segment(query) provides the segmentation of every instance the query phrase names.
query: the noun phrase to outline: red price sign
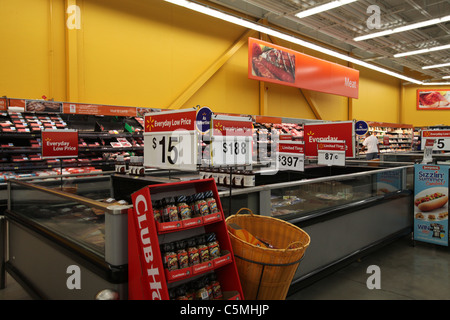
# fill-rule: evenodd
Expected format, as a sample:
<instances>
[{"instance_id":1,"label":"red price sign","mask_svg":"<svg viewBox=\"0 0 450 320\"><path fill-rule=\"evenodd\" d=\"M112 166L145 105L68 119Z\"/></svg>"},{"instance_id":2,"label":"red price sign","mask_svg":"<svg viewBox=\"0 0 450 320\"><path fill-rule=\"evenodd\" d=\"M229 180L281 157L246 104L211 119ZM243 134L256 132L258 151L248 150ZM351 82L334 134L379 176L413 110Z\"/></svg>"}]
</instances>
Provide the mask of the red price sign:
<instances>
[{"instance_id":1,"label":"red price sign","mask_svg":"<svg viewBox=\"0 0 450 320\"><path fill-rule=\"evenodd\" d=\"M42 132L41 138L42 150L42 158L69 158L78 157L78 131L74 130L46 130Z\"/></svg>"}]
</instances>

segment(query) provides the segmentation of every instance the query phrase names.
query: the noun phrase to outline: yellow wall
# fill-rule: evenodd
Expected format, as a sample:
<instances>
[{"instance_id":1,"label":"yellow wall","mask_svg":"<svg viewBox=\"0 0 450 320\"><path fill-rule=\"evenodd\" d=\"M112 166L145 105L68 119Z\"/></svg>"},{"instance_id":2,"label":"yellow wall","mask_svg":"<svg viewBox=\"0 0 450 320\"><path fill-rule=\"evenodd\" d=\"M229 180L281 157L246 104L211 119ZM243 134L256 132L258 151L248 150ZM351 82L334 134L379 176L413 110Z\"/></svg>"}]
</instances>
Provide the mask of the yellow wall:
<instances>
[{"instance_id":1,"label":"yellow wall","mask_svg":"<svg viewBox=\"0 0 450 320\"><path fill-rule=\"evenodd\" d=\"M439 125L443 124L446 125L450 125L450 110L416 110L417 102L417 89L423 90L432 89L446 90L450 91L450 86L405 86L403 90L402 118L405 123L410 123L415 125L419 127L426 126Z\"/></svg>"},{"instance_id":2,"label":"yellow wall","mask_svg":"<svg viewBox=\"0 0 450 320\"><path fill-rule=\"evenodd\" d=\"M214 63L223 57L248 31L240 27L158 0L16 0L0 2L0 37L2 41L0 53L0 95L21 98L40 98L44 95L57 101L67 101L145 107L166 108L176 102L179 97L186 94L181 107L209 106L213 111L246 114L260 114L296 118L315 119L314 110L323 120L346 120L351 119L418 124L423 121L432 123L436 113L429 111L419 113L414 111L415 103L411 102L410 88L405 88L402 99L399 80L367 69L355 67L360 70L360 84L359 99L354 99L298 89L269 83L264 84L265 95L261 95L259 82L247 78L247 45L246 41L219 67L214 67ZM67 7L73 3L81 8L81 29L70 30L66 29ZM346 65L347 63L286 42L273 39L277 44L330 61ZM213 70L209 75L205 73L211 66Z\"/></svg>"}]
</instances>

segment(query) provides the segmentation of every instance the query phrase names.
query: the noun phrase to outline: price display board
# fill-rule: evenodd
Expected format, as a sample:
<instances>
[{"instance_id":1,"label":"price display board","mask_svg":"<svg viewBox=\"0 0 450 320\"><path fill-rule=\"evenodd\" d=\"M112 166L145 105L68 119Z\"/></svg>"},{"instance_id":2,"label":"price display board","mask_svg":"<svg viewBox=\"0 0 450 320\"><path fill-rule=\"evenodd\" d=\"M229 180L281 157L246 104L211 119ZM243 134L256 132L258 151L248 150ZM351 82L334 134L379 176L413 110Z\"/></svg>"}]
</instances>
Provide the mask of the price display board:
<instances>
[{"instance_id":1,"label":"price display board","mask_svg":"<svg viewBox=\"0 0 450 320\"><path fill-rule=\"evenodd\" d=\"M253 123L251 118L247 117L241 117L217 115L213 115L211 122L211 158L213 166L252 165L253 129Z\"/></svg>"},{"instance_id":2,"label":"price display board","mask_svg":"<svg viewBox=\"0 0 450 320\"><path fill-rule=\"evenodd\" d=\"M346 145L345 141L325 141L318 143L317 147L318 157L318 164L332 166L332 165L341 166L345 166L345 161Z\"/></svg>"},{"instance_id":3,"label":"price display board","mask_svg":"<svg viewBox=\"0 0 450 320\"><path fill-rule=\"evenodd\" d=\"M425 143L424 152L422 163L428 163L432 162L432 154L435 141L435 139L426 139Z\"/></svg>"},{"instance_id":4,"label":"price display board","mask_svg":"<svg viewBox=\"0 0 450 320\"><path fill-rule=\"evenodd\" d=\"M422 150L424 150L426 143L426 141L430 139L434 139L435 141L433 148L433 151L449 151L450 149L450 130L423 130L422 133L422 142L421 146Z\"/></svg>"},{"instance_id":5,"label":"price display board","mask_svg":"<svg viewBox=\"0 0 450 320\"><path fill-rule=\"evenodd\" d=\"M196 116L196 108L181 110L150 113L145 115L144 124L144 165L146 166L164 169L186 170L193 171L197 170L197 163L198 155L197 151L198 135L195 122Z\"/></svg>"},{"instance_id":6,"label":"price display board","mask_svg":"<svg viewBox=\"0 0 450 320\"><path fill-rule=\"evenodd\" d=\"M281 170L304 171L304 143L299 141L283 141L281 140L278 145L277 164L277 169Z\"/></svg>"},{"instance_id":7,"label":"price display board","mask_svg":"<svg viewBox=\"0 0 450 320\"><path fill-rule=\"evenodd\" d=\"M78 157L78 130L43 130L41 133L42 148L41 151L42 158L69 158Z\"/></svg>"}]
</instances>

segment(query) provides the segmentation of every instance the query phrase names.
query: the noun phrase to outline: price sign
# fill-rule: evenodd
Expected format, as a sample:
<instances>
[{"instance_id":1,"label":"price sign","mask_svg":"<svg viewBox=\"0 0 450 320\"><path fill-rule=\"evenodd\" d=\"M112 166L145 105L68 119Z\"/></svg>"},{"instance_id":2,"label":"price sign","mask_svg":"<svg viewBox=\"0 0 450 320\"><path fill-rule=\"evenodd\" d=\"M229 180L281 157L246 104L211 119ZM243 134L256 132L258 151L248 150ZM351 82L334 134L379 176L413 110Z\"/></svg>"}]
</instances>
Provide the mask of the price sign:
<instances>
[{"instance_id":1,"label":"price sign","mask_svg":"<svg viewBox=\"0 0 450 320\"><path fill-rule=\"evenodd\" d=\"M281 170L304 171L304 143L299 141L280 141L278 147L277 164L277 168Z\"/></svg>"},{"instance_id":2,"label":"price sign","mask_svg":"<svg viewBox=\"0 0 450 320\"><path fill-rule=\"evenodd\" d=\"M425 143L424 152L422 163L428 163L432 161L432 156L433 148L435 143L435 139L426 139Z\"/></svg>"},{"instance_id":3,"label":"price sign","mask_svg":"<svg viewBox=\"0 0 450 320\"><path fill-rule=\"evenodd\" d=\"M41 132L42 149L41 150L42 158L67 158L78 157L78 130L45 130Z\"/></svg>"},{"instance_id":4,"label":"price sign","mask_svg":"<svg viewBox=\"0 0 450 320\"><path fill-rule=\"evenodd\" d=\"M425 150L425 147L427 140L435 140L434 146L433 147L433 151L449 151L450 149L450 130L423 130L422 133L422 147L421 145L422 150Z\"/></svg>"},{"instance_id":5,"label":"price sign","mask_svg":"<svg viewBox=\"0 0 450 320\"><path fill-rule=\"evenodd\" d=\"M213 166L230 165L252 165L252 160L253 124L251 118L245 117L224 116L220 115L213 115L211 122L212 132L211 141L211 157Z\"/></svg>"},{"instance_id":6,"label":"price sign","mask_svg":"<svg viewBox=\"0 0 450 320\"><path fill-rule=\"evenodd\" d=\"M197 168L197 161L198 155L197 150L198 134L195 127L196 109L193 108L186 110L149 113L145 115L144 126L144 165L147 166L165 169L171 169L195 171Z\"/></svg>"},{"instance_id":7,"label":"price sign","mask_svg":"<svg viewBox=\"0 0 450 320\"><path fill-rule=\"evenodd\" d=\"M345 160L346 146L345 141L324 141L318 144L318 164L331 166L332 165L341 166L345 166Z\"/></svg>"}]
</instances>

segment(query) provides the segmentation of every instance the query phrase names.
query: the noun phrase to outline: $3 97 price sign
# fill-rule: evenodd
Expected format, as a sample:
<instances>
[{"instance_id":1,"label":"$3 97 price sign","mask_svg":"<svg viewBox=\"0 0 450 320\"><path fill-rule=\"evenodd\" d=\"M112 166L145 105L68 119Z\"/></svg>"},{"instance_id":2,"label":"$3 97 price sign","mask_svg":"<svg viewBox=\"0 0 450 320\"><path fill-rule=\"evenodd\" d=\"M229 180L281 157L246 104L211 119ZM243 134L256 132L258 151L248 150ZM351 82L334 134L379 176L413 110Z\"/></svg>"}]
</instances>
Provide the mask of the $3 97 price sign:
<instances>
[{"instance_id":1,"label":"$3 97 price sign","mask_svg":"<svg viewBox=\"0 0 450 320\"><path fill-rule=\"evenodd\" d=\"M277 169L281 170L304 171L304 143L295 141L280 141L278 146Z\"/></svg>"}]
</instances>

